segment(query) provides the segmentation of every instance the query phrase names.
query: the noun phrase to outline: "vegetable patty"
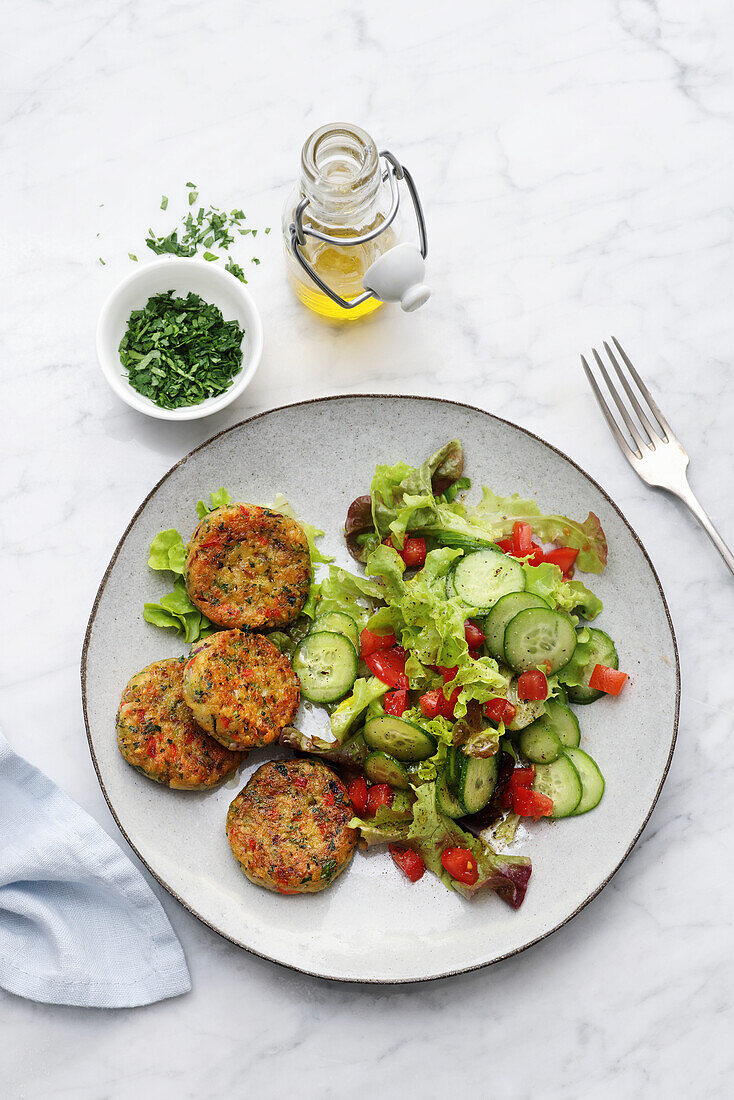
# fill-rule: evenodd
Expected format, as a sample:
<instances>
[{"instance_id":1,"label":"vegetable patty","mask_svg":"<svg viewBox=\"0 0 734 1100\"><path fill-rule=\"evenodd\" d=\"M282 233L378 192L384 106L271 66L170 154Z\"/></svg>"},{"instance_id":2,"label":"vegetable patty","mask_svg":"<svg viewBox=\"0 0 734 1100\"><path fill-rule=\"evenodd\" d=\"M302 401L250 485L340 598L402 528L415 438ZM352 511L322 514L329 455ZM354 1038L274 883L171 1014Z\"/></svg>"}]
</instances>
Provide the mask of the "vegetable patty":
<instances>
[{"instance_id":1,"label":"vegetable patty","mask_svg":"<svg viewBox=\"0 0 734 1100\"><path fill-rule=\"evenodd\" d=\"M281 893L313 893L327 888L350 862L358 834L347 826L353 812L345 787L335 774L319 760L293 759L268 762L259 768L231 804L227 816L226 831L232 851L246 876L256 884Z\"/></svg>"},{"instance_id":2,"label":"vegetable patty","mask_svg":"<svg viewBox=\"0 0 734 1100\"><path fill-rule=\"evenodd\" d=\"M117 735L120 752L128 763L153 780L176 789L196 790L214 787L235 772L244 759L245 753L229 751L197 725L190 709L184 701L182 693L184 658L174 658L153 663L133 676L124 690L117 716Z\"/></svg>"},{"instance_id":3,"label":"vegetable patty","mask_svg":"<svg viewBox=\"0 0 734 1100\"><path fill-rule=\"evenodd\" d=\"M269 744L277 739L282 728L291 722L298 708L299 696L299 683L289 660L264 636L236 630L217 632L194 648L184 670L183 695L197 722L228 749L241 750Z\"/></svg>"},{"instance_id":4,"label":"vegetable patty","mask_svg":"<svg viewBox=\"0 0 734 1100\"><path fill-rule=\"evenodd\" d=\"M225 505L211 512L202 519L192 536L187 548L184 576L189 598L211 621L222 627L247 627L254 630L288 624L298 616L306 600L311 582L311 564L307 539L299 524L288 517L258 506L242 503Z\"/></svg>"}]
</instances>

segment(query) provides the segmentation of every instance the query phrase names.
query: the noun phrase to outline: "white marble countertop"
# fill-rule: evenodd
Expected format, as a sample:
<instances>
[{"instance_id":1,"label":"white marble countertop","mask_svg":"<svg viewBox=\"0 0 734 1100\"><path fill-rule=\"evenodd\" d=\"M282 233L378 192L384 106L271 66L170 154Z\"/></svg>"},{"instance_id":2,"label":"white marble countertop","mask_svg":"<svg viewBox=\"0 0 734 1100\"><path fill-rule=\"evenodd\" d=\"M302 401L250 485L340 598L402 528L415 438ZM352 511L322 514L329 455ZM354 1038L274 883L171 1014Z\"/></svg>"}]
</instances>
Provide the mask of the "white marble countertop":
<instances>
[{"instance_id":1,"label":"white marble countertop","mask_svg":"<svg viewBox=\"0 0 734 1100\"><path fill-rule=\"evenodd\" d=\"M364 988L334 985L283 970L224 943L155 886L185 948L195 986L191 995L148 1008L111 1012L41 1006L0 993L0 1093L14 1100L308 1095L322 1097L369 1089L382 1097L443 1095L447 1089L505 1097L724 1097L731 1085L732 899L732 580L711 546L680 506L640 484L607 434L579 367L578 353L614 333L625 343L692 455L692 483L730 543L734 542L731 352L734 10L723 0L645 0L465 3L371 4L127 1L17 0L6 9L2 66L2 188L5 235L0 279L5 632L0 719L11 742L84 806L123 845L94 777L81 718L78 663L86 620L101 575L127 520L150 487L176 459L223 426L290 400L343 392L398 392L457 397L516 421L565 450L606 486L643 539L661 576L678 634L684 687L678 745L667 784L637 849L598 899L562 930L527 953L481 972L420 987ZM144 256L144 230L173 223L157 209L163 192L176 210L191 178L207 202L244 207L252 224L275 228L258 242L250 284L263 312L266 351L256 382L231 409L207 422L168 426L134 414L111 394L97 369L93 340L98 307L130 266L128 251ZM406 161L418 181L430 225L432 302L412 317L393 310L349 331L318 323L293 300L284 280L277 225L303 139L317 124L343 116L362 124Z\"/></svg>"}]
</instances>

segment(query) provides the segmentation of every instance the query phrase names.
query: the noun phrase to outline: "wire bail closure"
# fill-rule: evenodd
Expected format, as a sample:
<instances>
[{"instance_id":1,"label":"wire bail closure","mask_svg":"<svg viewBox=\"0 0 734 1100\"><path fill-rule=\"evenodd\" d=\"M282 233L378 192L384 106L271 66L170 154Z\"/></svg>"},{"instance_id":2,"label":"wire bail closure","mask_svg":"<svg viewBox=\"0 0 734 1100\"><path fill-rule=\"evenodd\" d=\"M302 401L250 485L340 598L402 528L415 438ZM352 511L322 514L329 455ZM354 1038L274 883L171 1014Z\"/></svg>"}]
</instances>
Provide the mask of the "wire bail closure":
<instances>
[{"instance_id":1,"label":"wire bail closure","mask_svg":"<svg viewBox=\"0 0 734 1100\"><path fill-rule=\"evenodd\" d=\"M295 259L313 282L333 301L346 310L353 309L373 297L379 297L371 290L367 290L362 294L350 300L344 299L328 286L316 272L301 250L305 245L307 235L324 242L341 247L350 247L362 245L376 238L392 224L398 212L400 201L399 181L404 181L411 199L418 227L421 257L426 259L428 251L427 235L424 214L414 181L408 169L387 149L378 154L387 163L382 175L383 182L389 181L391 193L391 206L386 218L379 227L360 236L351 238L334 237L303 224L303 216L311 201L306 197L302 198L294 211L294 220L289 226L291 250Z\"/></svg>"}]
</instances>

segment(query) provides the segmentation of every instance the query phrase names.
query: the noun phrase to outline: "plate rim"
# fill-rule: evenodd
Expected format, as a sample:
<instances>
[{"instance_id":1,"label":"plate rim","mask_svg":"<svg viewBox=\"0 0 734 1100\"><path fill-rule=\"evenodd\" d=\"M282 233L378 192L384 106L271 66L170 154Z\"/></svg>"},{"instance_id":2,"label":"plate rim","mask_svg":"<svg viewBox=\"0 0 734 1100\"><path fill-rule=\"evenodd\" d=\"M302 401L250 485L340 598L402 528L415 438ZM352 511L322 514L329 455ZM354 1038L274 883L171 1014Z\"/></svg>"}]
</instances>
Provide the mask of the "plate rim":
<instances>
[{"instance_id":1,"label":"plate rim","mask_svg":"<svg viewBox=\"0 0 734 1100\"><path fill-rule=\"evenodd\" d=\"M98 783L114 821L127 844L150 874L175 900L204 925L235 946L278 966L316 978L349 984L382 985L408 985L440 980L483 969L520 954L558 932L592 902L610 882L630 855L640 838L656 806L669 772L678 736L681 692L681 677L678 645L667 599L656 569L643 542L616 502L594 477L562 450L525 427L477 406L447 398L415 394L348 393L337 394L291 402L261 411L217 432L185 454L167 470L153 486L133 514L115 548L98 587L86 627L82 649L80 668L82 708L88 745ZM272 413L339 400L359 400L364 398L397 401L425 401L480 413L529 437L565 460L595 487L616 512L641 550L654 579L662 602L674 651L676 686L672 739L662 775L648 811L633 839L609 875L569 914L550 929L526 943L489 960L426 976L401 978L362 978L328 974L289 963L257 950L223 931L196 910L153 869L129 838L109 797L98 763L91 734L87 706L86 677L88 652L99 603L123 545L144 508L159 488L174 472L194 455L222 437Z\"/></svg>"}]
</instances>

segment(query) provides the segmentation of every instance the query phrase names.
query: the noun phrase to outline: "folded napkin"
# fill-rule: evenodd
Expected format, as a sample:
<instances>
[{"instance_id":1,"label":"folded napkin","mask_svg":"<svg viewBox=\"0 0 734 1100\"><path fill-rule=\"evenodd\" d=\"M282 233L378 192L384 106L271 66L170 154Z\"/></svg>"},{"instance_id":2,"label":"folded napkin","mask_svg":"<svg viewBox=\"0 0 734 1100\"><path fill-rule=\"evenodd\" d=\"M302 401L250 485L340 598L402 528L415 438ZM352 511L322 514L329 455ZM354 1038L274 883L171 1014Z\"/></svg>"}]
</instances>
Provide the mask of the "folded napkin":
<instances>
[{"instance_id":1,"label":"folded napkin","mask_svg":"<svg viewBox=\"0 0 734 1100\"><path fill-rule=\"evenodd\" d=\"M182 949L158 900L142 876L102 828L47 777L16 754L0 732L0 985L17 995L44 1002L93 1007L127 1007L147 1004L186 992L192 987Z\"/></svg>"}]
</instances>

